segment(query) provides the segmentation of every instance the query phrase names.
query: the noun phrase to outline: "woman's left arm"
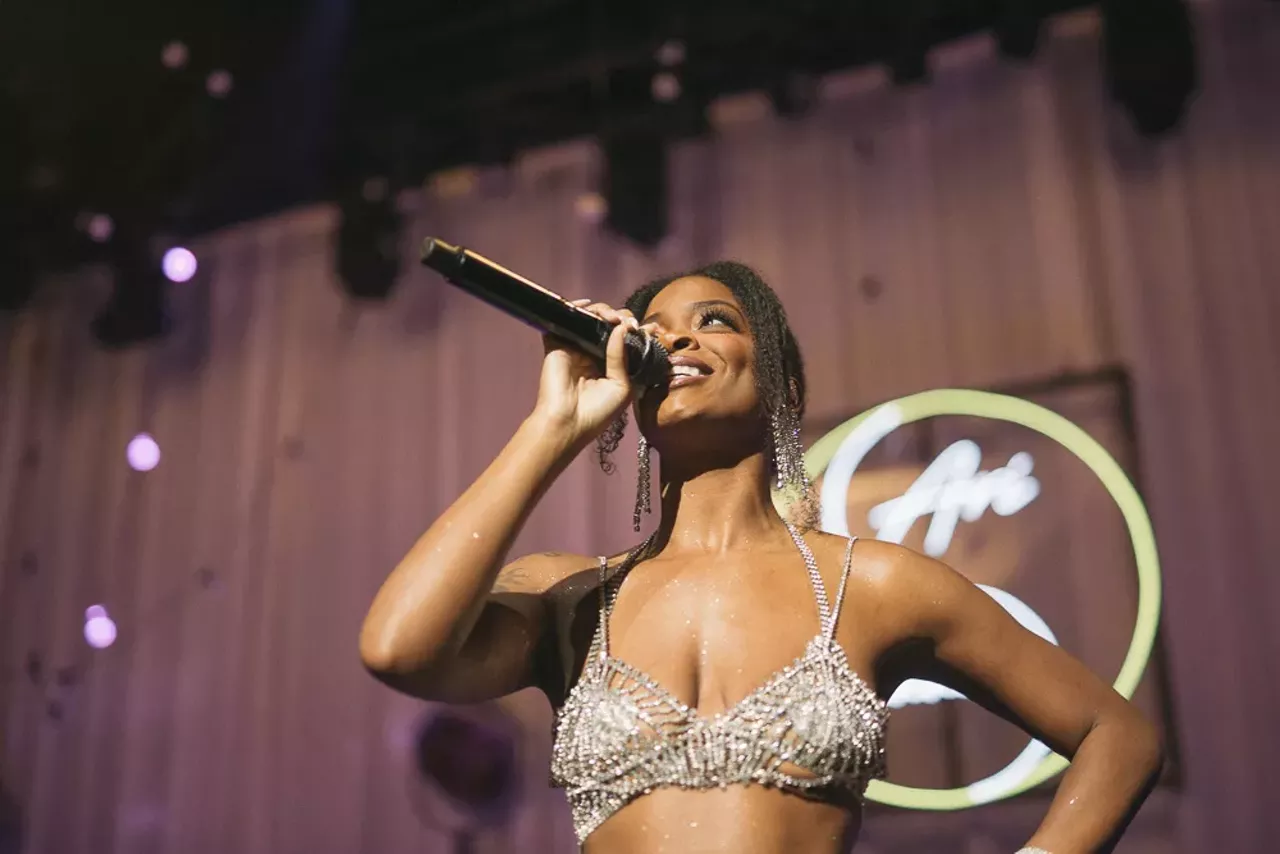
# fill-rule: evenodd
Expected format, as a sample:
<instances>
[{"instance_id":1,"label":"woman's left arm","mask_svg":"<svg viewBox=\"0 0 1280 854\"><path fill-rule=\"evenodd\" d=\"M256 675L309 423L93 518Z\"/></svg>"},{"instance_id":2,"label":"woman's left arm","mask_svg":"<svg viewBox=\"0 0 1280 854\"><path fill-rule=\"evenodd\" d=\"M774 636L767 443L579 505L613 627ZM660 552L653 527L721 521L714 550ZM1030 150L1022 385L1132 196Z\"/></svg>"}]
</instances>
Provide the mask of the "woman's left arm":
<instances>
[{"instance_id":1,"label":"woman's left arm","mask_svg":"<svg viewBox=\"0 0 1280 854\"><path fill-rule=\"evenodd\" d=\"M891 684L911 677L927 679L952 687L991 711L1010 720L1073 762L1061 783L1047 815L1028 845L1056 854L1110 851L1155 783L1163 763L1163 750L1156 730L1143 714L1075 658L1023 628L989 596L946 565L904 549L877 543L872 547L883 556L880 588L899 623L899 655L889 654L882 669Z\"/></svg>"}]
</instances>

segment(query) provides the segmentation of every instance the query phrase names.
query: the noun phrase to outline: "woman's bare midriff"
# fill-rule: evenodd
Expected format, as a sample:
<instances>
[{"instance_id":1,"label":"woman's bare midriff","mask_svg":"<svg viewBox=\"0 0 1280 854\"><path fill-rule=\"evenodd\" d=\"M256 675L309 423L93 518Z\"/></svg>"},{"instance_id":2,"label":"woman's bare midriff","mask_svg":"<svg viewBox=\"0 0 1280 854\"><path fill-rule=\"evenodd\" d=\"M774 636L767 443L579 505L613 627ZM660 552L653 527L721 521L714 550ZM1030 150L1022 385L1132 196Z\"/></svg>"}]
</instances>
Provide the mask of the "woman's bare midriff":
<instances>
[{"instance_id":1,"label":"woman's bare midriff","mask_svg":"<svg viewBox=\"0 0 1280 854\"><path fill-rule=\"evenodd\" d=\"M738 854L840 854L856 836L860 823L860 812L804 798L765 786L735 786L704 791L691 791L678 788L662 788L636 799L612 816L586 839L584 854L696 854L700 852L732 852Z\"/></svg>"}]
</instances>

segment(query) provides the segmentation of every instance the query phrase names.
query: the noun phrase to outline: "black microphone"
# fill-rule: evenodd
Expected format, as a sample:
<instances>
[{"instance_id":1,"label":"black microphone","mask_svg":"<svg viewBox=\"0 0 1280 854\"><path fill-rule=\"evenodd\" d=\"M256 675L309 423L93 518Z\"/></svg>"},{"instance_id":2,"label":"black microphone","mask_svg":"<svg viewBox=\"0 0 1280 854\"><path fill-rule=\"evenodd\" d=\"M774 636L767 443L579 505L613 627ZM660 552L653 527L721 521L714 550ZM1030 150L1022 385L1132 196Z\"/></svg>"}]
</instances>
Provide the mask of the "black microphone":
<instances>
[{"instance_id":1,"label":"black microphone","mask_svg":"<svg viewBox=\"0 0 1280 854\"><path fill-rule=\"evenodd\" d=\"M521 276L470 250L447 243L437 238L428 237L422 242L421 263L443 275L447 281L491 305L539 330L562 338L604 363L607 342L614 325L572 304L557 294ZM668 351L654 338L633 329L626 332L626 369L633 381L645 385L661 385L668 380L670 368Z\"/></svg>"}]
</instances>

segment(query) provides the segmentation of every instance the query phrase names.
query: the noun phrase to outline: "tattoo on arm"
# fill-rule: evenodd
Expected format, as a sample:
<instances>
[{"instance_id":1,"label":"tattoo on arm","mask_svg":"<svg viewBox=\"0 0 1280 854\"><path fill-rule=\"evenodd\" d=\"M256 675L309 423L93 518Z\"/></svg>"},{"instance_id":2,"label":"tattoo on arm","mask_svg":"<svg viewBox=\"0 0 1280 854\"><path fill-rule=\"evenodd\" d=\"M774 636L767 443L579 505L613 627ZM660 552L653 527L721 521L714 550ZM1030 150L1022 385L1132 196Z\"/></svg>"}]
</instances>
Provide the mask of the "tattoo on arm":
<instances>
[{"instance_id":1,"label":"tattoo on arm","mask_svg":"<svg viewBox=\"0 0 1280 854\"><path fill-rule=\"evenodd\" d=\"M529 572L517 563L501 571L492 588L492 593L501 593L520 592L529 579Z\"/></svg>"},{"instance_id":2,"label":"tattoo on arm","mask_svg":"<svg viewBox=\"0 0 1280 854\"><path fill-rule=\"evenodd\" d=\"M490 592L497 593L529 592L532 579L531 574L521 561L506 567L501 571ZM541 553L540 557L549 558L559 558L563 554L559 552L550 551Z\"/></svg>"}]
</instances>

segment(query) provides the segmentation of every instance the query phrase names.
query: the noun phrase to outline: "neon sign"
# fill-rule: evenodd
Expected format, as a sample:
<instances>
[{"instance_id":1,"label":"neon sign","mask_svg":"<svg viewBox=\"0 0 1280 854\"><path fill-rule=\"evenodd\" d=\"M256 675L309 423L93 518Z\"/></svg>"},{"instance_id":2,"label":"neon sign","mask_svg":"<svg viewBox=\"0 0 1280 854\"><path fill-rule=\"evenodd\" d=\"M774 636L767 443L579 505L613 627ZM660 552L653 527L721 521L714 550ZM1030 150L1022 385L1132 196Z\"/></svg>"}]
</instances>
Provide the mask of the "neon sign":
<instances>
[{"instance_id":1,"label":"neon sign","mask_svg":"<svg viewBox=\"0 0 1280 854\"><path fill-rule=\"evenodd\" d=\"M969 416L1016 424L1032 430L1057 443L1087 466L1111 496L1123 516L1133 549L1138 579L1137 615L1131 641L1113 686L1119 694L1131 699L1152 654L1159 616L1161 584L1156 545L1148 514L1135 488L1118 464L1096 440L1062 416L1026 400L984 392L947 389L920 393L888 403L848 420L814 444L804 456L811 479L823 476L821 495L821 528L831 533L848 536L848 489L855 470L871 449L899 426L939 416ZM888 539L901 538L917 519L930 515L931 553L944 553L959 521L977 519L989 508L1001 516L1016 512L1038 497L1040 484L1033 476L1031 456L1014 454L1008 464L988 473L977 470L981 455L977 446L958 443L949 447L901 497L872 508L873 526ZM989 777L960 788L926 789L873 780L865 795L872 801L907 808L927 810L958 810L1012 797L1061 773L1070 763L1033 740L1012 763ZM1049 640L1053 634L1031 609L1003 590L983 588L1026 627ZM953 693L941 693L930 683L909 684L900 704L957 699Z\"/></svg>"},{"instance_id":2,"label":"neon sign","mask_svg":"<svg viewBox=\"0 0 1280 854\"><path fill-rule=\"evenodd\" d=\"M1029 453L1015 453L1006 465L989 472L979 471L982 454L976 442L961 439L945 449L924 471L902 496L872 507L867 520L876 531L878 540L901 544L916 521L926 515L932 516L924 541L924 550L929 556L940 557L947 551L959 521L975 522L989 509L1001 516L1009 516L1026 507L1040 494L1040 483L1032 474L1034 463Z\"/></svg>"}]
</instances>

